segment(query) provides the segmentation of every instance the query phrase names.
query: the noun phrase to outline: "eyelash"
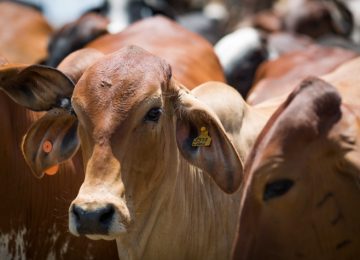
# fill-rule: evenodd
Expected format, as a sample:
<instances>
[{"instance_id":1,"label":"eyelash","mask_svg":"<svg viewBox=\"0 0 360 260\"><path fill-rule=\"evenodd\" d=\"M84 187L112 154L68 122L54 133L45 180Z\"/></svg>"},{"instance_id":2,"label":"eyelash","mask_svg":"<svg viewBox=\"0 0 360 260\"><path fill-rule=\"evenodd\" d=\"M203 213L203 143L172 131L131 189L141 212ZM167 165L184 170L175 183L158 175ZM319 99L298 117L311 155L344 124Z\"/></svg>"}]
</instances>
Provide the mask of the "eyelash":
<instances>
[{"instance_id":1,"label":"eyelash","mask_svg":"<svg viewBox=\"0 0 360 260\"><path fill-rule=\"evenodd\" d=\"M160 114L164 114L163 110L159 107L155 107L155 108L150 109L146 115L145 116L143 121L145 122L148 121L153 121L155 122L159 120L160 116ZM150 115L150 113L156 113L156 116Z\"/></svg>"}]
</instances>

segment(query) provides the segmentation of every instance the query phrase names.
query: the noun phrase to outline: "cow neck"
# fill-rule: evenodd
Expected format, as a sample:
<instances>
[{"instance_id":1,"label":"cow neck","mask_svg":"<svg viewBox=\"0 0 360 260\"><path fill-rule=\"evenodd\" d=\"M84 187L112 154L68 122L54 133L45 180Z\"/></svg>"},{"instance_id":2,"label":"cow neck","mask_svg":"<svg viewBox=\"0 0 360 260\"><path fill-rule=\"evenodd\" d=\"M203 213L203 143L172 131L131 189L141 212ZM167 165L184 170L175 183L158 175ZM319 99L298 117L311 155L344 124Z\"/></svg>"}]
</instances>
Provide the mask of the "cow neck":
<instances>
[{"instance_id":1,"label":"cow neck","mask_svg":"<svg viewBox=\"0 0 360 260\"><path fill-rule=\"evenodd\" d=\"M165 166L162 179L155 191L142 202L143 207L134 208L135 224L134 228L125 235L117 239L118 248L120 259L222 259L230 258L232 242L234 238L240 201L240 191L231 196L225 194L204 172L188 163L181 155L173 138L169 144L172 149L169 155L170 161Z\"/></svg>"},{"instance_id":2,"label":"cow neck","mask_svg":"<svg viewBox=\"0 0 360 260\"><path fill-rule=\"evenodd\" d=\"M245 162L246 157L249 152L252 145L270 117L275 110L276 110L277 106L275 106L260 108L253 107L245 103L244 106L244 110L243 114L242 123L240 127L240 131L236 133L228 134L233 142L236 148L243 163Z\"/></svg>"}]
</instances>

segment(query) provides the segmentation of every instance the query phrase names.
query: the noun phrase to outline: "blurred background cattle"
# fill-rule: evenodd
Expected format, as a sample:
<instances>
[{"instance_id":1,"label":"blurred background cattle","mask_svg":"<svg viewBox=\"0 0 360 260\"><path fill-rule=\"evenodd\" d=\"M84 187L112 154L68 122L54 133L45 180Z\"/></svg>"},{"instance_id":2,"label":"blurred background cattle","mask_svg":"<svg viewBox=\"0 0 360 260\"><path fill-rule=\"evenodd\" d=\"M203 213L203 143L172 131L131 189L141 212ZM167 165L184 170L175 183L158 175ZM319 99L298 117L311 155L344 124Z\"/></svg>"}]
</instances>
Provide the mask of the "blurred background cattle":
<instances>
[{"instance_id":1,"label":"blurred background cattle","mask_svg":"<svg viewBox=\"0 0 360 260\"><path fill-rule=\"evenodd\" d=\"M327 80L337 88L348 103L356 105L359 100L356 89L357 85L354 75L359 63L360 45L360 0L85 0L0 0L0 89L11 73L18 73L27 66L37 64L56 68L69 54L86 47L94 48L107 55L129 44L138 45L169 62L175 74L187 88L192 89L201 84L213 80L225 82L239 92L247 103L258 108L279 106L306 77L315 76ZM29 242L38 235L33 232L25 236L26 225L32 226L34 219L41 218L42 207L30 198L22 209L13 209L18 200L31 197L32 189L10 196L7 201L0 212L0 259L28 259L37 258L70 259L69 255L79 258L72 246L63 254L58 241L73 241L66 232L67 228L61 227L62 222L51 225L58 207L55 197L48 201L44 193L67 191L66 200L61 201L62 217L76 195L84 177L82 163L75 161L60 169L60 173L67 167L76 168L77 176L67 173L77 180L72 180L73 185L66 188L64 180L58 185L54 180L40 184L34 180L25 180L26 184L42 190L38 195L42 204L47 204L45 228L35 242L40 244L39 239L48 235L52 228L61 233L47 243L47 250L39 250L37 244ZM20 191L25 185L21 174L31 174L24 161L10 178L9 170L21 157L20 143L29 126L40 117L41 113L29 112L12 101L8 96L1 92L5 122L0 129L0 135L7 138L0 139L3 174L0 184L1 195L5 199L10 188ZM79 242L88 255L98 259L98 252L107 252L110 258L116 255L115 244L90 243L83 240ZM75 84L86 68L79 68L74 58L71 69L77 68L79 72ZM13 212L20 212L32 220L20 218ZM150 18L159 15L167 18ZM13 154L9 152L14 145L15 149ZM244 234L238 241L247 239ZM13 119L19 117L20 123ZM13 127L19 132L13 133ZM255 129L257 134L262 129ZM49 224L51 229L45 230Z\"/></svg>"}]
</instances>

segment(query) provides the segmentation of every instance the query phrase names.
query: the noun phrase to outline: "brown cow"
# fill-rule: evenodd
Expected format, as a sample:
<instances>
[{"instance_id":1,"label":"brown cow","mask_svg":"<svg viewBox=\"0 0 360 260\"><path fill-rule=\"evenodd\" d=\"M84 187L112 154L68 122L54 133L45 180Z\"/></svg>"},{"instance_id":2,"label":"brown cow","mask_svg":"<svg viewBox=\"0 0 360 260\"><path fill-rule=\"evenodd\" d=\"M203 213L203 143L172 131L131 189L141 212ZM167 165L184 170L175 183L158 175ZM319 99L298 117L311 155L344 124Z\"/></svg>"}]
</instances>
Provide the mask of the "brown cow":
<instances>
[{"instance_id":1,"label":"brown cow","mask_svg":"<svg viewBox=\"0 0 360 260\"><path fill-rule=\"evenodd\" d=\"M44 114L24 109L24 106L34 110L49 109L58 103L67 107L67 100L56 100L48 107L43 103L42 97L44 90L51 90L55 99L59 95L67 96L72 93L74 85L68 84L69 88L55 84L56 79L60 76L65 78L70 83L69 79L61 72L38 65L30 66L22 64L10 64L1 56L0 61L0 88L4 91L0 91L0 116L1 120L0 133L0 195L1 199L0 222L0 260L27 259L118 259L115 243L105 243L101 241L90 241L84 238L75 238L68 231L66 214L71 201L76 195L84 178L81 154L75 155L72 160L61 164L57 175L38 180L34 178L24 159L20 148L22 138L30 126ZM59 67L76 83L83 71L101 55L96 50L85 50L69 56ZM37 77L46 70L47 79ZM25 90L24 85L30 87Z\"/></svg>"},{"instance_id":2,"label":"brown cow","mask_svg":"<svg viewBox=\"0 0 360 260\"><path fill-rule=\"evenodd\" d=\"M254 82L254 86L250 91L247 100L248 103L253 105L258 104L266 100L286 93L290 93L303 79L309 76L321 76L332 71L341 64L357 56L357 53L340 48L334 47L325 47L313 44L304 50L284 55L277 59L272 61L268 61L261 64L256 73Z\"/></svg>"},{"instance_id":3,"label":"brown cow","mask_svg":"<svg viewBox=\"0 0 360 260\"><path fill-rule=\"evenodd\" d=\"M360 166L359 162L360 148L358 140L360 131L360 108L351 105L341 104L341 97L338 91L325 81L315 78L309 78L303 82L288 98L284 104L274 113L254 144L245 165L245 179L238 231L234 246L232 260L269 259L357 259L360 253L360 197L359 182Z\"/></svg>"},{"instance_id":4,"label":"brown cow","mask_svg":"<svg viewBox=\"0 0 360 260\"><path fill-rule=\"evenodd\" d=\"M129 26L126 30L114 35L104 35L91 43L86 47L97 49L106 55L116 51L127 45L137 45L165 60L172 66L174 73L185 86L190 90L208 81L213 81L226 82L220 63L211 45L201 37L183 28L174 22L162 16L155 16L155 17L144 19Z\"/></svg>"},{"instance_id":5,"label":"brown cow","mask_svg":"<svg viewBox=\"0 0 360 260\"><path fill-rule=\"evenodd\" d=\"M87 47L96 49L105 54L109 54L127 45L137 45L165 60L170 63L173 68L174 72L183 83L190 89L209 81L213 81L226 82L221 66L212 46L204 39L200 36L185 29L169 19L162 16L155 16L134 23L121 32L116 34L107 34L98 38L87 45ZM83 46L84 41L104 33L106 24L106 20L98 15L90 14L77 21L64 27L62 30L56 33L49 47L51 51L47 65L52 66L60 62L62 58L72 51ZM74 31L80 31L86 28L86 33L81 33L83 42L80 42L73 34ZM98 20L99 27L94 28L91 24ZM66 47L61 46L64 41L68 41ZM93 28L91 32L88 32L89 28Z\"/></svg>"},{"instance_id":6,"label":"brown cow","mask_svg":"<svg viewBox=\"0 0 360 260\"><path fill-rule=\"evenodd\" d=\"M0 1L0 53L11 63L17 63L34 64L47 57L47 44L49 37L53 30L43 17L40 11L35 10L34 8L17 3L6 1Z\"/></svg>"},{"instance_id":7,"label":"brown cow","mask_svg":"<svg viewBox=\"0 0 360 260\"><path fill-rule=\"evenodd\" d=\"M84 235L93 239L117 239L120 259L229 259L240 200L240 193L230 196L222 192L216 185L228 193L236 192L242 181L242 160L272 111L254 110L245 103L236 90L221 83L207 83L191 92L182 85L173 74L168 63L136 46L129 46L100 59L86 71L76 86L72 98L73 114L62 108L56 108L50 111L29 129L23 144L23 152L34 174L41 178L44 170L72 157L81 141L86 177L78 196L69 209L70 231L75 235ZM200 136L204 140L211 138L211 143L202 147L192 146L193 140ZM38 148L46 141L52 142L54 149L48 155ZM78 126L79 140L73 129ZM59 84L66 84L65 79L59 79ZM48 102L54 102L50 95ZM215 113L205 103L214 109Z\"/></svg>"}]
</instances>

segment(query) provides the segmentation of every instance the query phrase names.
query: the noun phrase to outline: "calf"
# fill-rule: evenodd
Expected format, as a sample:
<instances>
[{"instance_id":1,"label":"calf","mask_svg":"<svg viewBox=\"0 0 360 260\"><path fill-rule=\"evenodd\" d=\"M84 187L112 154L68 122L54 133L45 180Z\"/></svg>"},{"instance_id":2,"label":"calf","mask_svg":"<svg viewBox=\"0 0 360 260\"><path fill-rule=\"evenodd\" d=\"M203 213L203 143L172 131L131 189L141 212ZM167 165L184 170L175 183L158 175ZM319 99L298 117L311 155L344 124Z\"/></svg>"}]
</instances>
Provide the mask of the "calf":
<instances>
[{"instance_id":1,"label":"calf","mask_svg":"<svg viewBox=\"0 0 360 260\"><path fill-rule=\"evenodd\" d=\"M312 259L355 259L359 256L360 226L360 199L359 182L360 166L359 162L360 148L358 140L360 128L360 108L342 103L340 93L329 84L317 78L309 78L303 82L288 98L284 104L275 112L257 139L246 161L245 181L241 205L239 225L234 247L232 259L295 259L299 258Z\"/></svg>"},{"instance_id":2,"label":"calf","mask_svg":"<svg viewBox=\"0 0 360 260\"><path fill-rule=\"evenodd\" d=\"M242 180L242 160L271 112L256 110L245 104L240 95L233 89L221 83L208 83L191 92L182 85L173 74L168 63L136 46L128 46L99 60L86 71L75 87L70 108L54 108L32 126L24 139L23 152L35 176L41 177L46 169L72 157L81 143L86 174L85 180L69 211L70 231L75 235L85 235L92 239L117 240L120 259L225 259L230 257L230 249L232 244L240 199L240 192L230 196L222 192L233 193L238 190ZM46 140L53 144L53 150L48 154L40 148ZM58 84L67 85L65 78L59 79ZM209 143L192 143L198 138ZM45 100L52 103L54 98L49 95ZM216 113L203 103L211 104ZM40 77L47 77L44 72Z\"/></svg>"},{"instance_id":3,"label":"calf","mask_svg":"<svg viewBox=\"0 0 360 260\"><path fill-rule=\"evenodd\" d=\"M29 110L24 107L37 111L51 108L59 102L56 97L61 94L67 97L74 90L70 83L66 87L54 83L59 76L70 82L69 78L59 71L38 65L30 66L22 64L10 64L0 56L0 88L4 91L0 91L0 116L2 121L0 128L0 191L1 202L0 227L0 260L27 259L111 259L118 258L115 243L105 243L101 241L90 241L83 238L75 238L68 231L66 217L66 211L84 179L81 153L76 154L72 159L60 165L55 176L48 176L39 181L32 177L30 169L22 158L21 145L22 138L30 126L44 114ZM94 50L84 50L74 54L64 61L59 67L76 83L85 69L98 58L102 55ZM51 92L54 98L53 103L43 104L43 94L47 91ZM56 168L47 169L47 173L56 173ZM47 78L38 76L46 70ZM65 107L67 102L60 102Z\"/></svg>"}]
</instances>

